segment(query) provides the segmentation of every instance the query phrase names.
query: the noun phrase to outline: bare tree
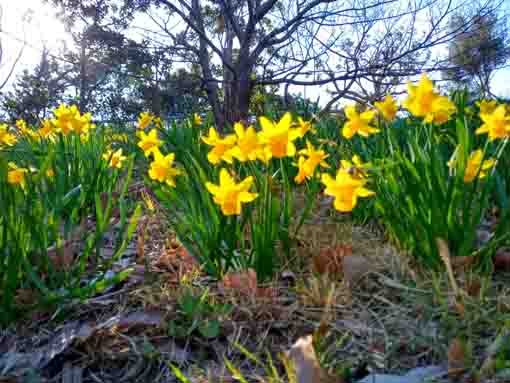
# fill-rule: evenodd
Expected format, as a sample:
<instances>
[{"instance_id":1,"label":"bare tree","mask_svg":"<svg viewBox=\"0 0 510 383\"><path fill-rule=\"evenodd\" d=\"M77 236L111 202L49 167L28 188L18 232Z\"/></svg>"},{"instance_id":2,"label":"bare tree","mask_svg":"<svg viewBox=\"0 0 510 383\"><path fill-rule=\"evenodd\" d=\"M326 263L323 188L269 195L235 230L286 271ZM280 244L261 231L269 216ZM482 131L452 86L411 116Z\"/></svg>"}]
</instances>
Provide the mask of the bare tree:
<instances>
[{"instance_id":1,"label":"bare tree","mask_svg":"<svg viewBox=\"0 0 510 383\"><path fill-rule=\"evenodd\" d=\"M282 85L287 89L293 85L332 86L330 106L342 98L371 101L396 87L410 77L423 71L442 70L448 66L445 55L438 54L441 46L445 45L475 21L470 18L456 28L449 28L449 17L467 4L463 0L417 0L410 2L394 0L207 0L126 0L129 7L144 11L153 25L144 24L144 33L160 46L166 46L179 62L189 62L200 66L203 86L219 127L247 117L250 98L256 85ZM486 13L499 6L501 2L486 0L481 9Z\"/></svg>"}]
</instances>

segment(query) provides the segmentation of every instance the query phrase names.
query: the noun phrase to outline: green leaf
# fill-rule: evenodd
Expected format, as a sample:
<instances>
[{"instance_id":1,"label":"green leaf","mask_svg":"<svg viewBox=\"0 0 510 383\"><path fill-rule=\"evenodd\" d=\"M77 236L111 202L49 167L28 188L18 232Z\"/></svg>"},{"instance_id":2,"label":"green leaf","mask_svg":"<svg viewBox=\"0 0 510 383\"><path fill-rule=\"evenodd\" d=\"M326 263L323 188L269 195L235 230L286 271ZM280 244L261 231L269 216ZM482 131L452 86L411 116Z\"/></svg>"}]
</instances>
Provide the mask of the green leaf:
<instances>
[{"instance_id":1,"label":"green leaf","mask_svg":"<svg viewBox=\"0 0 510 383\"><path fill-rule=\"evenodd\" d=\"M202 321L201 321L199 325L198 326L198 330L202 336L203 336L207 338L215 338L219 336L220 332L220 322L216 319L207 319Z\"/></svg>"}]
</instances>

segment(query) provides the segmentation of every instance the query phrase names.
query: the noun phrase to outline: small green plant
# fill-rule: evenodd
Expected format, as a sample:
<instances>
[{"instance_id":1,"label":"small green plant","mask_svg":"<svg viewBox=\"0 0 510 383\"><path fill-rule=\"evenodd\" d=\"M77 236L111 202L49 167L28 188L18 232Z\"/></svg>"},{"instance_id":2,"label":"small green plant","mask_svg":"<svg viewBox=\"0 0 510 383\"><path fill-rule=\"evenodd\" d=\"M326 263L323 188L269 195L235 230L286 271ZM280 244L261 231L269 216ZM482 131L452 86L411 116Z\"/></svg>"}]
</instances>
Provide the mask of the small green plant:
<instances>
[{"instance_id":1,"label":"small green plant","mask_svg":"<svg viewBox=\"0 0 510 383\"><path fill-rule=\"evenodd\" d=\"M169 335L181 338L186 338L196 331L202 336L206 338L217 338L220 334L221 320L232 311L232 306L228 304L223 304L214 302L210 299L208 290L206 290L200 295L194 295L189 289L178 299L178 317L170 322L168 326Z\"/></svg>"},{"instance_id":2,"label":"small green plant","mask_svg":"<svg viewBox=\"0 0 510 383\"><path fill-rule=\"evenodd\" d=\"M101 130L90 127L90 115L80 115L76 108L61 106L55 113L59 118L52 122L47 120L39 130L33 130L20 120L17 124L19 131L12 134L16 138L6 146L0 148L0 271L0 324L6 324L33 309L50 307L75 299L85 299L126 278L132 270L126 270L111 277L107 273L113 263L121 256L134 232L140 209L135 207L133 216L129 218L129 207L127 193L133 169L133 159L122 156L120 152L108 154ZM121 231L114 239L115 243L114 256L108 259L101 257L106 233L111 226L115 211Z\"/></svg>"}]
</instances>

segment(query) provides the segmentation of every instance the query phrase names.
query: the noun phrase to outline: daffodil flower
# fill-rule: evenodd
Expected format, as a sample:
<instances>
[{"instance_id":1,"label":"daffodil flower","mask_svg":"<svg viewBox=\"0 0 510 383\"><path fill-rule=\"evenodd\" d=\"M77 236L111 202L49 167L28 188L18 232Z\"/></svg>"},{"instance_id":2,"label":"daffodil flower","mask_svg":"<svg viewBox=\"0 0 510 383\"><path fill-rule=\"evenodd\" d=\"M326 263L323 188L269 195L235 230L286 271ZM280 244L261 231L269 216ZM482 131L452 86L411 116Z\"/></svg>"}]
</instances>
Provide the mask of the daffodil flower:
<instances>
[{"instance_id":1,"label":"daffodil flower","mask_svg":"<svg viewBox=\"0 0 510 383\"><path fill-rule=\"evenodd\" d=\"M245 129L243 124L238 122L234 124L234 128L237 138L237 142L236 146L232 148L231 153L232 156L242 162L251 161L258 159L265 161L264 146L261 142L259 136L252 125Z\"/></svg>"},{"instance_id":2,"label":"daffodil flower","mask_svg":"<svg viewBox=\"0 0 510 383\"><path fill-rule=\"evenodd\" d=\"M5 124L0 124L0 145L13 146L17 141L17 137L13 134L9 133L8 126Z\"/></svg>"},{"instance_id":3,"label":"daffodil flower","mask_svg":"<svg viewBox=\"0 0 510 383\"><path fill-rule=\"evenodd\" d=\"M23 189L25 189L26 185L26 173L28 173L28 169L26 168L19 167L13 162L9 162L8 165L9 169L8 174L8 179L7 179L9 184L18 185Z\"/></svg>"},{"instance_id":4,"label":"daffodil flower","mask_svg":"<svg viewBox=\"0 0 510 383\"><path fill-rule=\"evenodd\" d=\"M299 137L303 138L308 131L309 131L316 134L316 130L312 128L312 124L311 121L306 121L300 117L298 117L297 127L299 135Z\"/></svg>"},{"instance_id":5,"label":"daffodil flower","mask_svg":"<svg viewBox=\"0 0 510 383\"><path fill-rule=\"evenodd\" d=\"M300 184L306 179L310 179L314 174L318 165L324 168L329 168L329 166L324 160L330 156L323 150L319 149L315 149L311 143L307 140L307 148L299 151L299 154L305 155L299 157L297 166L299 170L297 175L294 179L296 183ZM308 157L306 160L304 156Z\"/></svg>"},{"instance_id":6,"label":"daffodil flower","mask_svg":"<svg viewBox=\"0 0 510 383\"><path fill-rule=\"evenodd\" d=\"M482 114L491 114L498 106L498 104L496 100L481 100L475 103L479 108L480 112L480 116Z\"/></svg>"},{"instance_id":7,"label":"daffodil flower","mask_svg":"<svg viewBox=\"0 0 510 383\"><path fill-rule=\"evenodd\" d=\"M230 175L226 169L222 168L220 171L220 181L219 185L208 182L206 184L206 188L213 196L214 202L219 205L222 212L225 216L233 215L237 215L241 214L242 204L251 202L258 197L258 194L249 192L254 180L252 176L246 178L238 184L236 184L234 179Z\"/></svg>"},{"instance_id":8,"label":"daffodil flower","mask_svg":"<svg viewBox=\"0 0 510 383\"><path fill-rule=\"evenodd\" d=\"M164 182L170 186L175 187L175 177L181 174L181 171L173 166L173 163L175 159L175 153L170 153L165 156L156 148L153 153L154 153L154 159L150 166L148 173L150 178L159 182Z\"/></svg>"},{"instance_id":9,"label":"daffodil flower","mask_svg":"<svg viewBox=\"0 0 510 383\"><path fill-rule=\"evenodd\" d=\"M449 120L451 116L456 110L455 105L447 98L449 97L439 95L435 90L432 81L424 74L423 74L418 85L408 84L408 98L402 103L414 116L424 118L424 122L441 124Z\"/></svg>"},{"instance_id":10,"label":"daffodil flower","mask_svg":"<svg viewBox=\"0 0 510 383\"><path fill-rule=\"evenodd\" d=\"M194 125L201 125L203 121L202 120L201 116L199 114L195 113L193 116L193 121Z\"/></svg>"},{"instance_id":11,"label":"daffodil flower","mask_svg":"<svg viewBox=\"0 0 510 383\"><path fill-rule=\"evenodd\" d=\"M147 135L144 131L138 131L138 136L140 140L137 145L143 150L145 156L148 157L152 154L155 149L161 146L163 142L158 138L157 131L156 129L152 129Z\"/></svg>"},{"instance_id":12,"label":"daffodil flower","mask_svg":"<svg viewBox=\"0 0 510 383\"><path fill-rule=\"evenodd\" d=\"M491 169L496 163L495 159L490 159L482 161L484 154L482 150L478 149L470 154L470 156L467 162L466 167L464 174L464 182L468 183L472 182L478 175L479 180L485 178L487 174L487 170Z\"/></svg>"},{"instance_id":13,"label":"daffodil flower","mask_svg":"<svg viewBox=\"0 0 510 383\"><path fill-rule=\"evenodd\" d=\"M155 118L155 117L152 113L148 112L144 112L140 113L137 123L138 128L143 130L151 124Z\"/></svg>"},{"instance_id":14,"label":"daffodil flower","mask_svg":"<svg viewBox=\"0 0 510 383\"><path fill-rule=\"evenodd\" d=\"M294 156L296 152L296 148L293 142L300 136L299 130L291 128L292 124L292 118L291 114L287 112L277 123L263 116L259 119L262 129L260 133L261 140L266 146L266 150L269 156L277 158L290 157Z\"/></svg>"},{"instance_id":15,"label":"daffodil flower","mask_svg":"<svg viewBox=\"0 0 510 383\"><path fill-rule=\"evenodd\" d=\"M342 134L345 138L350 139L356 134L365 137L378 133L381 130L369 125L375 116L376 112L372 110L368 110L358 114L354 105L349 106L345 107L345 113L347 118L347 122L343 125Z\"/></svg>"},{"instance_id":16,"label":"daffodil flower","mask_svg":"<svg viewBox=\"0 0 510 383\"><path fill-rule=\"evenodd\" d=\"M106 153L103 154L103 159L110 162L108 162L109 167L114 168L121 169L122 165L122 162L126 160L127 157L122 155L122 148L121 148L114 152L113 151L109 149Z\"/></svg>"},{"instance_id":17,"label":"daffodil flower","mask_svg":"<svg viewBox=\"0 0 510 383\"><path fill-rule=\"evenodd\" d=\"M507 109L506 111L505 105L499 105L492 113L480 114L480 117L483 122L482 126L476 130L475 134L481 134L488 133L489 141L506 138L510 136L510 114L507 114Z\"/></svg>"},{"instance_id":18,"label":"daffodil flower","mask_svg":"<svg viewBox=\"0 0 510 383\"><path fill-rule=\"evenodd\" d=\"M328 174L323 174L321 180L326 187L324 192L326 195L334 197L334 205L335 209L341 212L350 212L353 210L357 203L358 198L363 197L369 197L374 195L375 193L365 188L364 186L368 181L364 178L354 178L349 172L342 168L338 170L335 180Z\"/></svg>"},{"instance_id":19,"label":"daffodil flower","mask_svg":"<svg viewBox=\"0 0 510 383\"><path fill-rule=\"evenodd\" d=\"M219 163L222 159L228 163L232 163L232 154L231 149L235 146L236 142L236 135L229 135L224 138L223 139L212 126L209 130L209 136L202 137L202 141L208 145L213 146L212 150L209 152L207 157L209 162L215 165Z\"/></svg>"},{"instance_id":20,"label":"daffodil flower","mask_svg":"<svg viewBox=\"0 0 510 383\"><path fill-rule=\"evenodd\" d=\"M381 102L375 102L374 104L376 108L382 115L387 121L391 121L395 119L397 111L398 111L398 106L395 101L393 97L391 95L387 95L383 101Z\"/></svg>"}]
</instances>

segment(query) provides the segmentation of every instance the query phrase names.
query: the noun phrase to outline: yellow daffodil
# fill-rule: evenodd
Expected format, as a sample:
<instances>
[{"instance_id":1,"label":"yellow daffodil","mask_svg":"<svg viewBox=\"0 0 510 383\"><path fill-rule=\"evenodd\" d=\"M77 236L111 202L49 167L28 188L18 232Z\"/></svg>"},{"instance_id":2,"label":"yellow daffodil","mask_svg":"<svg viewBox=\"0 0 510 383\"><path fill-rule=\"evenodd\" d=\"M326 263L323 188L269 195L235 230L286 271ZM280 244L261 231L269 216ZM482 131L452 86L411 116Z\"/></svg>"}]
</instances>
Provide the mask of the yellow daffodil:
<instances>
[{"instance_id":1,"label":"yellow daffodil","mask_svg":"<svg viewBox=\"0 0 510 383\"><path fill-rule=\"evenodd\" d=\"M298 117L297 127L299 135L301 138L309 131L313 132L311 133L316 133L316 130L312 128L312 122L310 121L306 121L300 117Z\"/></svg>"},{"instance_id":2,"label":"yellow daffodil","mask_svg":"<svg viewBox=\"0 0 510 383\"><path fill-rule=\"evenodd\" d=\"M298 129L291 129L292 121L292 115L287 111L277 124L264 116L260 117L260 122L262 129L260 133L261 140L266 146L267 155L276 158L282 158L287 156L291 157L295 155L296 149L293 141L297 139L300 134Z\"/></svg>"},{"instance_id":3,"label":"yellow daffodil","mask_svg":"<svg viewBox=\"0 0 510 383\"><path fill-rule=\"evenodd\" d=\"M299 184L303 182L306 179L310 179L314 174L318 165L324 168L329 168L329 166L324 160L329 157L324 150L319 149L315 149L311 143L307 140L307 148L298 152L301 154L308 157L308 158L301 156L299 157L297 165L299 169L298 174L295 178L295 182Z\"/></svg>"},{"instance_id":4,"label":"yellow daffodil","mask_svg":"<svg viewBox=\"0 0 510 383\"><path fill-rule=\"evenodd\" d=\"M139 136L140 140L137 145L144 151L144 155L147 157L157 148L161 146L163 142L158 138L156 129L152 129L147 135L144 131L139 131L138 138Z\"/></svg>"},{"instance_id":5,"label":"yellow daffodil","mask_svg":"<svg viewBox=\"0 0 510 383\"><path fill-rule=\"evenodd\" d=\"M163 122L161 118L162 117L157 117L153 119L153 122L156 127L160 129L163 127Z\"/></svg>"},{"instance_id":6,"label":"yellow daffodil","mask_svg":"<svg viewBox=\"0 0 510 383\"><path fill-rule=\"evenodd\" d=\"M245 129L242 123L239 122L234 124L234 128L237 138L237 142L236 146L232 148L231 153L232 156L242 162L251 161L258 159L265 161L264 145L260 142L259 136L252 125Z\"/></svg>"},{"instance_id":7,"label":"yellow daffodil","mask_svg":"<svg viewBox=\"0 0 510 383\"><path fill-rule=\"evenodd\" d=\"M498 106L498 104L496 100L480 100L475 103L479 108L480 112L480 116L482 114L490 114L494 112L494 111Z\"/></svg>"},{"instance_id":8,"label":"yellow daffodil","mask_svg":"<svg viewBox=\"0 0 510 383\"><path fill-rule=\"evenodd\" d=\"M63 135L67 135L74 130L77 125L79 125L78 121L80 120L80 113L75 104L69 107L61 103L58 108L53 111L56 118L52 121L54 125ZM81 129L81 125L77 128Z\"/></svg>"},{"instance_id":9,"label":"yellow daffodil","mask_svg":"<svg viewBox=\"0 0 510 383\"><path fill-rule=\"evenodd\" d=\"M356 110L354 104L349 106L345 107L345 114L348 120L344 125L342 130L342 134L344 138L351 139L356 133L364 137L368 137L369 135L378 133L380 130L376 128L369 125L375 116L376 112L372 110L367 110L359 114Z\"/></svg>"},{"instance_id":10,"label":"yellow daffodil","mask_svg":"<svg viewBox=\"0 0 510 383\"><path fill-rule=\"evenodd\" d=\"M141 113L140 114L137 123L138 128L140 129L144 129L150 125L153 121L155 117L154 115L149 112L143 112Z\"/></svg>"},{"instance_id":11,"label":"yellow daffodil","mask_svg":"<svg viewBox=\"0 0 510 383\"><path fill-rule=\"evenodd\" d=\"M324 192L327 195L335 197L334 204L335 209L341 212L351 212L356 205L359 197L369 197L374 195L375 193L369 190L364 187L367 181L365 178L354 178L349 172L342 168L338 170L335 180L328 174L323 174L321 179L326 188Z\"/></svg>"},{"instance_id":12,"label":"yellow daffodil","mask_svg":"<svg viewBox=\"0 0 510 383\"><path fill-rule=\"evenodd\" d=\"M222 160L232 164L232 154L231 149L235 146L236 142L236 135L229 135L222 139L213 126L209 130L209 136L202 137L202 141L208 145L213 146L213 149L209 152L207 157L210 163L214 164L218 164Z\"/></svg>"},{"instance_id":13,"label":"yellow daffodil","mask_svg":"<svg viewBox=\"0 0 510 383\"><path fill-rule=\"evenodd\" d=\"M122 167L122 162L126 160L127 156L123 156L122 149L123 148L121 148L114 152L113 151L109 149L106 153L103 154L103 159L110 162L108 162L109 167L114 168L121 169Z\"/></svg>"},{"instance_id":14,"label":"yellow daffodil","mask_svg":"<svg viewBox=\"0 0 510 383\"><path fill-rule=\"evenodd\" d=\"M17 121L16 119L15 125L19 131L23 134L26 134L26 132L28 129L26 122L22 119L18 119Z\"/></svg>"},{"instance_id":15,"label":"yellow daffodil","mask_svg":"<svg viewBox=\"0 0 510 383\"><path fill-rule=\"evenodd\" d=\"M510 113L508 115L504 105L499 105L492 113L484 114L480 114L480 117L483 122L482 126L476 130L475 134L482 134L487 133L490 141L498 139L506 138L510 136Z\"/></svg>"},{"instance_id":16,"label":"yellow daffodil","mask_svg":"<svg viewBox=\"0 0 510 383\"><path fill-rule=\"evenodd\" d=\"M201 125L203 121L202 120L201 116L199 114L195 113L194 113L193 117L193 121L194 125Z\"/></svg>"},{"instance_id":17,"label":"yellow daffodil","mask_svg":"<svg viewBox=\"0 0 510 383\"><path fill-rule=\"evenodd\" d=\"M391 95L387 95L383 101L381 102L375 102L374 104L377 109L387 121L391 121L395 119L397 111L398 111L398 106L395 101L393 97Z\"/></svg>"},{"instance_id":18,"label":"yellow daffodil","mask_svg":"<svg viewBox=\"0 0 510 383\"><path fill-rule=\"evenodd\" d=\"M173 166L173 163L175 158L175 154L171 153L165 156L157 148L153 151L154 159L150 166L148 173L150 178L159 182L164 182L170 186L175 187L175 177L181 174L181 171Z\"/></svg>"},{"instance_id":19,"label":"yellow daffodil","mask_svg":"<svg viewBox=\"0 0 510 383\"><path fill-rule=\"evenodd\" d=\"M25 189L26 185L26 180L25 176L28 171L28 169L20 167L19 167L14 163L9 161L8 165L11 170L8 171L8 183L16 185L20 185L22 189Z\"/></svg>"},{"instance_id":20,"label":"yellow daffodil","mask_svg":"<svg viewBox=\"0 0 510 383\"><path fill-rule=\"evenodd\" d=\"M447 98L449 97L439 95L435 90L432 81L424 74L423 74L417 86L410 83L408 85L408 98L402 103L415 117L423 117L425 122L432 123L441 124L449 120L451 116L456 110L455 105Z\"/></svg>"},{"instance_id":21,"label":"yellow daffodil","mask_svg":"<svg viewBox=\"0 0 510 383\"><path fill-rule=\"evenodd\" d=\"M479 149L471 153L466 165L464 176L464 182L469 183L473 181L477 176L481 179L485 178L487 174L487 170L491 169L496 163L495 159L490 159L482 161L484 155L483 150Z\"/></svg>"},{"instance_id":22,"label":"yellow daffodil","mask_svg":"<svg viewBox=\"0 0 510 383\"><path fill-rule=\"evenodd\" d=\"M20 119L16 121L16 126L17 128L20 132L20 134L28 138L33 138L31 139L37 140L40 138L38 134L28 127L25 121L21 119Z\"/></svg>"},{"instance_id":23,"label":"yellow daffodil","mask_svg":"<svg viewBox=\"0 0 510 383\"><path fill-rule=\"evenodd\" d=\"M53 169L52 168L48 168L45 173L48 178L53 178L55 174Z\"/></svg>"},{"instance_id":24,"label":"yellow daffodil","mask_svg":"<svg viewBox=\"0 0 510 383\"><path fill-rule=\"evenodd\" d=\"M73 128L74 132L80 135L83 134L87 134L92 125L91 122L92 117L91 113L86 113L80 116L78 112L73 123Z\"/></svg>"},{"instance_id":25,"label":"yellow daffodil","mask_svg":"<svg viewBox=\"0 0 510 383\"><path fill-rule=\"evenodd\" d=\"M13 134L9 133L8 126L5 124L0 124L0 145L13 146L17 141L17 137Z\"/></svg>"},{"instance_id":26,"label":"yellow daffodil","mask_svg":"<svg viewBox=\"0 0 510 383\"><path fill-rule=\"evenodd\" d=\"M55 128L52 123L49 119L45 119L43 122L41 127L39 128L38 133L40 137L45 139L50 138L54 135Z\"/></svg>"},{"instance_id":27,"label":"yellow daffodil","mask_svg":"<svg viewBox=\"0 0 510 383\"><path fill-rule=\"evenodd\" d=\"M252 201L257 198L258 194L249 192L254 180L252 176L246 178L237 185L234 180L230 175L226 169L222 168L220 171L220 182L218 186L207 181L206 186L207 190L213 195L214 202L219 205L221 210L224 215L239 215L241 212L242 203L247 203Z\"/></svg>"}]
</instances>

